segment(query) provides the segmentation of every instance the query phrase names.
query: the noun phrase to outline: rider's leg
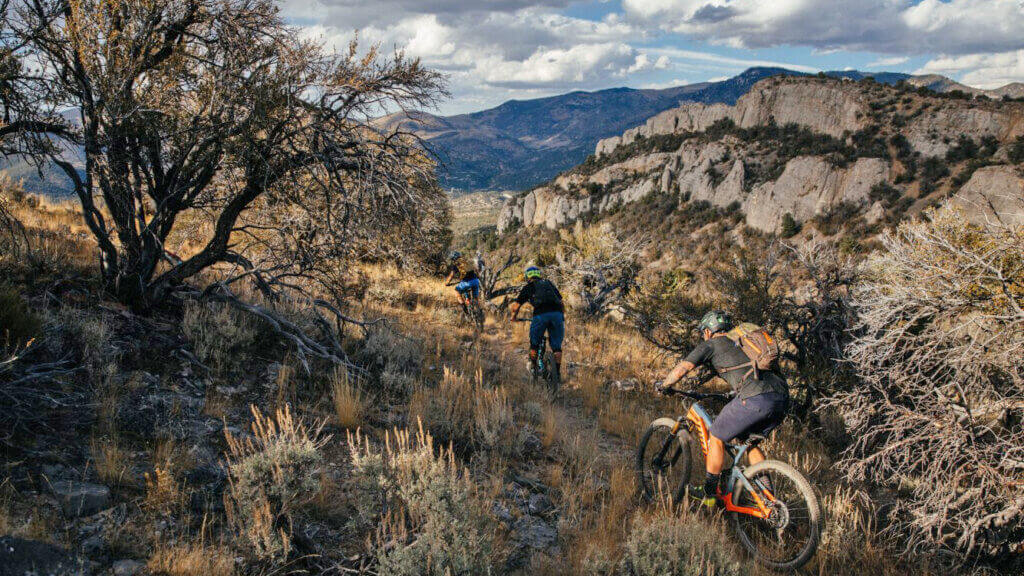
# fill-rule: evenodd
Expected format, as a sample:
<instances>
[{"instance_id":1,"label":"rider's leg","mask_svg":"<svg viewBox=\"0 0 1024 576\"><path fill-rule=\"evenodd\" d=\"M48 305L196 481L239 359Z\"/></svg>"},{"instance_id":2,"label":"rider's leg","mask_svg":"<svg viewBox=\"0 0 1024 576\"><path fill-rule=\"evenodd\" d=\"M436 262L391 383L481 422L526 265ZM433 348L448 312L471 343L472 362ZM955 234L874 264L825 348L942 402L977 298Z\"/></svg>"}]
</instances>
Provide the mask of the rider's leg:
<instances>
[{"instance_id":1,"label":"rider's leg","mask_svg":"<svg viewBox=\"0 0 1024 576\"><path fill-rule=\"evenodd\" d=\"M531 321L529 333L530 347L529 357L531 370L536 371L538 359L538 354L545 329L544 324L539 317L535 315Z\"/></svg>"},{"instance_id":2,"label":"rider's leg","mask_svg":"<svg viewBox=\"0 0 1024 576\"><path fill-rule=\"evenodd\" d=\"M747 452L748 456L748 461L750 465L754 465L764 461L766 457L761 449L757 447L753 447Z\"/></svg>"},{"instance_id":3,"label":"rider's leg","mask_svg":"<svg viewBox=\"0 0 1024 576\"><path fill-rule=\"evenodd\" d=\"M720 439L710 434L708 445L708 452L706 460L706 474L704 486L704 494L709 496L717 493L719 488L721 474L724 463L725 449L724 442Z\"/></svg>"},{"instance_id":4,"label":"rider's leg","mask_svg":"<svg viewBox=\"0 0 1024 576\"><path fill-rule=\"evenodd\" d=\"M562 348L564 337L564 316L562 313L554 312L549 319L547 328L550 344L552 349L556 373L559 379L561 378L562 352Z\"/></svg>"}]
</instances>

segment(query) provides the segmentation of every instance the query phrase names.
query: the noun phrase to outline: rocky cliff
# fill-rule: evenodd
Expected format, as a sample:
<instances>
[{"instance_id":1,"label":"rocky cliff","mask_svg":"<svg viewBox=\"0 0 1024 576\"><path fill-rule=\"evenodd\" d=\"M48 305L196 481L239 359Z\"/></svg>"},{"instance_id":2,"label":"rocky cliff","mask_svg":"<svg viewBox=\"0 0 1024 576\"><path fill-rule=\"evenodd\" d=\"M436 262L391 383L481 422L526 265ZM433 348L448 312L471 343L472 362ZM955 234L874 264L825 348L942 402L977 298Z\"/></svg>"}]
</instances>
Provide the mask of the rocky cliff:
<instances>
[{"instance_id":1,"label":"rocky cliff","mask_svg":"<svg viewBox=\"0 0 1024 576\"><path fill-rule=\"evenodd\" d=\"M749 227L765 232L778 232L787 214L797 224L844 209L850 215L863 213L869 221L879 221L889 212L935 203L960 192L964 208L981 217L984 207L993 215L1020 218L1021 172L1016 147L1024 151L1024 103L976 100L924 94L911 88L824 78L772 78L758 83L733 106L688 104L658 114L621 135L601 140L587 161L550 182L506 203L498 223L502 232L518 225L558 227L580 218L593 218L653 194L677 196L684 211L689 201L742 209ZM981 202L993 190L1000 191L998 200ZM1019 216L1006 216L1015 209Z\"/></svg>"}]
</instances>

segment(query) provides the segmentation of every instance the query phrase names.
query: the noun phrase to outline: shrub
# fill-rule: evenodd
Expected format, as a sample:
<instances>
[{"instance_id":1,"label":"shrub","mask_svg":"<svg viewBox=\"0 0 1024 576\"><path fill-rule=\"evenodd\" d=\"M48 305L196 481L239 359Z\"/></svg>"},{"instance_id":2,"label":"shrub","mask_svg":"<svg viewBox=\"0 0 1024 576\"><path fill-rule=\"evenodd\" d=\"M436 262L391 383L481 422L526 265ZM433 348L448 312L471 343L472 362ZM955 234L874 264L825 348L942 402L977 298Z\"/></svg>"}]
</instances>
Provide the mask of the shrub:
<instances>
[{"instance_id":1,"label":"shrub","mask_svg":"<svg viewBox=\"0 0 1024 576\"><path fill-rule=\"evenodd\" d=\"M893 526L910 540L912 550L950 550L961 557L1005 554L1024 543L1024 500L1019 489L1020 454L1024 433L1020 423L1024 417L1024 366L1020 361L1020 344L1024 339L1024 232L991 225L974 226L953 210L929 211L930 221L905 223L882 238L885 250L874 254L866 263L866 277L853 294L852 304L858 317L852 332L860 336L847 348L847 358L861 380L825 403L842 415L853 441L841 465L849 479L869 481L903 491L893 515Z\"/></svg>"},{"instance_id":2,"label":"shrub","mask_svg":"<svg viewBox=\"0 0 1024 576\"><path fill-rule=\"evenodd\" d=\"M947 150L946 159L947 163L955 163L976 158L981 150L978 145L971 137L961 134L957 142L954 146Z\"/></svg>"},{"instance_id":3,"label":"shrub","mask_svg":"<svg viewBox=\"0 0 1024 576\"><path fill-rule=\"evenodd\" d=\"M242 368L250 348L255 344L258 334L256 321L250 316L242 313L226 303L207 303L191 301L186 304L182 323L182 331L191 343L198 358L217 373L226 374Z\"/></svg>"},{"instance_id":4,"label":"shrub","mask_svg":"<svg viewBox=\"0 0 1024 576\"><path fill-rule=\"evenodd\" d=\"M729 539L718 529L709 529L707 522L681 516L669 510L663 510L653 516L637 515L625 546L626 551L624 560L631 569L631 573L637 576L738 576L749 572L734 556L726 543Z\"/></svg>"},{"instance_id":5,"label":"shrub","mask_svg":"<svg viewBox=\"0 0 1024 576\"><path fill-rule=\"evenodd\" d=\"M1008 157L1011 163L1018 164L1024 164L1024 136L1018 136L1014 143L1010 147L1008 153Z\"/></svg>"},{"instance_id":6,"label":"shrub","mask_svg":"<svg viewBox=\"0 0 1024 576\"><path fill-rule=\"evenodd\" d=\"M317 472L323 460L320 449L324 441L314 440L317 430L310 430L292 416L289 408L286 406L272 417L265 416L254 407L250 408L254 418L251 437L237 438L225 431L229 451L226 458L231 488L224 498L230 523L247 541L252 551L258 558L279 561L288 557L291 547L292 512L315 495L320 486Z\"/></svg>"},{"instance_id":7,"label":"shrub","mask_svg":"<svg viewBox=\"0 0 1024 576\"><path fill-rule=\"evenodd\" d=\"M796 222L791 212L786 212L783 217L781 224L780 236L783 238L791 238L800 232L801 228L800 224Z\"/></svg>"},{"instance_id":8,"label":"shrub","mask_svg":"<svg viewBox=\"0 0 1024 576\"><path fill-rule=\"evenodd\" d=\"M332 397L338 425L343 428L356 429L362 424L366 406L362 393L357 386L350 382L348 371L340 367L334 374L332 380Z\"/></svg>"},{"instance_id":9,"label":"shrub","mask_svg":"<svg viewBox=\"0 0 1024 576\"><path fill-rule=\"evenodd\" d=\"M949 169L946 163L943 159L936 157L929 157L922 162L921 171L921 191L927 194L934 191L939 180L949 175Z\"/></svg>"},{"instance_id":10,"label":"shrub","mask_svg":"<svg viewBox=\"0 0 1024 576\"><path fill-rule=\"evenodd\" d=\"M887 182L879 182L872 186L869 192L869 199L873 202L880 202L887 209L893 206L900 199L901 195L899 190Z\"/></svg>"},{"instance_id":11,"label":"shrub","mask_svg":"<svg viewBox=\"0 0 1024 576\"><path fill-rule=\"evenodd\" d=\"M443 442L452 444L460 450L482 449L499 451L506 455L514 455L518 448L518 444L510 439L514 437L515 423L512 405L507 393L503 388L486 388L480 371L473 380L446 368L442 380L435 389L422 387L412 395L409 409L410 417L420 419L433 435Z\"/></svg>"},{"instance_id":12,"label":"shrub","mask_svg":"<svg viewBox=\"0 0 1024 576\"><path fill-rule=\"evenodd\" d=\"M376 453L361 438L350 439L350 449L354 468L351 480L357 501L364 503L360 515L373 516L374 507L380 505L375 519L379 527L374 541L379 573L398 576L464 574L484 574L492 572L491 555L494 548L494 536L484 500L469 475L458 465L451 451L435 448L432 437L421 428L417 434L397 430L387 439L383 453ZM386 516L379 515L385 504L390 513Z\"/></svg>"},{"instance_id":13,"label":"shrub","mask_svg":"<svg viewBox=\"0 0 1024 576\"><path fill-rule=\"evenodd\" d=\"M20 348L24 346L40 334L42 326L40 319L31 311L16 288L6 284L0 284L0 353Z\"/></svg>"},{"instance_id":14,"label":"shrub","mask_svg":"<svg viewBox=\"0 0 1024 576\"><path fill-rule=\"evenodd\" d=\"M366 337L361 354L365 362L374 364L384 372L391 372L397 374L413 375L418 373L422 362L422 352L418 342L393 330L384 324L379 324L370 328Z\"/></svg>"},{"instance_id":15,"label":"shrub","mask_svg":"<svg viewBox=\"0 0 1024 576\"><path fill-rule=\"evenodd\" d=\"M850 221L860 213L861 207L857 204L850 202L843 201L824 212L817 215L812 219L815 226L819 231L828 236L834 235L844 228Z\"/></svg>"}]
</instances>

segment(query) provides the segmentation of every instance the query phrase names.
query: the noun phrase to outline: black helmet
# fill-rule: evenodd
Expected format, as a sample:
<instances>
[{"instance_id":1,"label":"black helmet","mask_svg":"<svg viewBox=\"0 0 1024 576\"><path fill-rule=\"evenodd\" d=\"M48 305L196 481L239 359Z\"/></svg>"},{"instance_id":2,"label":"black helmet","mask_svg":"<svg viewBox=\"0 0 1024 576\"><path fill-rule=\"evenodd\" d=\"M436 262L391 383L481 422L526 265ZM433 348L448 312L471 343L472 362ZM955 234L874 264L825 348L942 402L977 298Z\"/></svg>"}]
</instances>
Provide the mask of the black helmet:
<instances>
[{"instance_id":1,"label":"black helmet","mask_svg":"<svg viewBox=\"0 0 1024 576\"><path fill-rule=\"evenodd\" d=\"M449 255L449 260L455 260L460 259L462 255L461 252L457 251L451 251Z\"/></svg>"},{"instance_id":2,"label":"black helmet","mask_svg":"<svg viewBox=\"0 0 1024 576\"><path fill-rule=\"evenodd\" d=\"M706 329L713 333L725 331L732 327L732 321L724 311L714 310L705 314L698 325L698 330L702 331Z\"/></svg>"}]
</instances>

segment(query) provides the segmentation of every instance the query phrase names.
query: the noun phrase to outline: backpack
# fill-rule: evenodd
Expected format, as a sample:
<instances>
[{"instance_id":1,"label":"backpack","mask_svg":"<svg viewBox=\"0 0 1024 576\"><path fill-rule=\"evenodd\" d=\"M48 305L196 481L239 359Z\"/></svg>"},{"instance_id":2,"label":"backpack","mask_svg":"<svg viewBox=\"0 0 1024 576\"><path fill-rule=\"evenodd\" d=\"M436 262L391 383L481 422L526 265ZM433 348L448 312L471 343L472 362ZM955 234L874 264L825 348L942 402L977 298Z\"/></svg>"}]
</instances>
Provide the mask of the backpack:
<instances>
[{"instance_id":1,"label":"backpack","mask_svg":"<svg viewBox=\"0 0 1024 576\"><path fill-rule=\"evenodd\" d=\"M764 328L752 323L741 323L726 333L726 337L742 349L751 362L721 370L725 372L745 368L749 370L744 375L744 380L752 374L757 379L757 371L770 370L779 356L779 345Z\"/></svg>"},{"instance_id":2,"label":"backpack","mask_svg":"<svg viewBox=\"0 0 1024 576\"><path fill-rule=\"evenodd\" d=\"M562 304L562 299L560 294L552 282L546 279L540 279L535 281L533 298L531 300L531 304L535 309L540 306L550 305L551 306L558 306Z\"/></svg>"}]
</instances>

